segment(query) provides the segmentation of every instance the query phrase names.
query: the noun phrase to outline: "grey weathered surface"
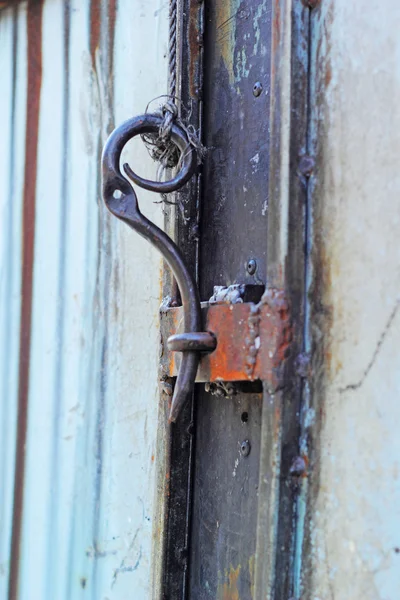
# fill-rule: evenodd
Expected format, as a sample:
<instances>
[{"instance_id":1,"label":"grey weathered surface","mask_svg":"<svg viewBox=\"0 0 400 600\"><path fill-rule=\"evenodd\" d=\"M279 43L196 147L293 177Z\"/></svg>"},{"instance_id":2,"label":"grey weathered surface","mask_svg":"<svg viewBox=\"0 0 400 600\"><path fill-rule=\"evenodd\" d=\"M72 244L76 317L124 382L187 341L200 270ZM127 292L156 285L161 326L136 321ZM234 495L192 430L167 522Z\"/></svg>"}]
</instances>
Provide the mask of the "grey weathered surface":
<instances>
[{"instance_id":1,"label":"grey weathered surface","mask_svg":"<svg viewBox=\"0 0 400 600\"><path fill-rule=\"evenodd\" d=\"M269 144L271 5L269 0L244 4L236 0L225 2L208 2L205 16L206 30L205 46L204 143L209 149L204 168L204 192L202 198L201 242L200 259L203 269L200 279L202 299L206 300L211 296L214 285L229 285L236 282L256 283L261 279L265 284L266 270L266 239L268 196ZM256 258L258 267L254 276L248 276L246 269L247 260ZM262 93L257 98L253 94L253 87L258 82L262 83Z\"/></svg>"},{"instance_id":2,"label":"grey weathered surface","mask_svg":"<svg viewBox=\"0 0 400 600\"><path fill-rule=\"evenodd\" d=\"M196 415L196 444L193 519L191 545L191 598L198 600L217 598L238 598L249 599L253 597L254 587L255 537L257 520L261 417L262 403L261 394L242 394L235 398L219 398L202 393L198 401ZM250 454L244 457L241 451L241 443L247 440L251 444Z\"/></svg>"},{"instance_id":3,"label":"grey weathered surface","mask_svg":"<svg viewBox=\"0 0 400 600\"><path fill-rule=\"evenodd\" d=\"M273 4L272 16L271 121L270 193L267 237L268 245L267 279L270 285L284 289L290 308L293 336L290 355L286 363L286 371L282 389L272 396L265 389L264 394L262 437L260 457L260 498L257 534L256 575L255 599L284 600L295 596L295 572L293 560L296 546L295 520L298 509L299 481L290 474L291 465L301 451L299 441L303 383L298 368L298 360L304 349L304 313L306 217L307 179L301 172L299 166L307 151L309 9L301 2L282 0Z\"/></svg>"},{"instance_id":4,"label":"grey weathered surface","mask_svg":"<svg viewBox=\"0 0 400 600\"><path fill-rule=\"evenodd\" d=\"M203 172L200 231L200 266L199 275L201 299L207 301L212 294L214 285L229 285L233 283L265 283L266 275L269 151L271 8L269 1L243 3L233 0L228 2L207 2L205 11L204 142L208 149ZM194 472L194 496L192 520L190 566L190 592L196 600L236 597L246 599L253 597L256 542L262 400L260 394L245 394L241 392L231 398L219 398L206 393L203 386L199 386L195 416L196 438ZM240 455L240 443L248 438L253 448L247 459ZM250 259L256 259L257 267L255 274L249 275L245 267ZM252 91L257 81L263 85L262 93L256 97ZM241 421L241 414L248 412L248 421Z\"/></svg>"},{"instance_id":5,"label":"grey weathered surface","mask_svg":"<svg viewBox=\"0 0 400 600\"><path fill-rule=\"evenodd\" d=\"M400 86L399 53L400 6L396 1L356 3L350 4L344 0L324 0L311 15L311 149L316 159L316 168L311 180L310 210L309 319L308 342L312 357L309 404L304 407L304 449L310 453L309 483L303 487L308 510L298 529L299 540L305 528L300 594L306 600L318 598L351 598L357 600L397 600L400 587L400 435L400 356L398 351L400 336L400 247L398 242L400 219Z\"/></svg>"}]
</instances>

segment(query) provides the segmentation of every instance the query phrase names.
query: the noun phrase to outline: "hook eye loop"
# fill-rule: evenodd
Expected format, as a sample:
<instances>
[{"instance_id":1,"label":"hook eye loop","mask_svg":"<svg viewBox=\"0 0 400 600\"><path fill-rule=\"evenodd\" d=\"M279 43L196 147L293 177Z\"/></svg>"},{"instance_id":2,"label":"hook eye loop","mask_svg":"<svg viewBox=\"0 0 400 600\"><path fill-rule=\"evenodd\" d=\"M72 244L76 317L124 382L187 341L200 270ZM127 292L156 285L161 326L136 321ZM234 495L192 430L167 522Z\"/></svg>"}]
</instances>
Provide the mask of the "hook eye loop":
<instances>
[{"instance_id":1,"label":"hook eye loop","mask_svg":"<svg viewBox=\"0 0 400 600\"><path fill-rule=\"evenodd\" d=\"M196 168L197 162L195 149L191 146L186 133L183 128L174 123L171 130L171 140L177 147L181 155L178 171L170 181L160 182L146 179L135 173L127 162L123 167L124 173L121 173L120 165L121 155L126 144L135 137L141 135L158 133L163 122L163 118L158 115L146 114L128 120L115 130L108 139L104 148L102 161L103 165L103 189L105 193L116 184L125 194L129 192L126 185L130 186L130 181L145 189L159 193L167 193L175 191L182 187L192 176ZM125 185L121 185L121 179L125 181Z\"/></svg>"},{"instance_id":2,"label":"hook eye loop","mask_svg":"<svg viewBox=\"0 0 400 600\"><path fill-rule=\"evenodd\" d=\"M159 193L169 193L180 189L192 176L196 168L197 163L195 150L190 144L185 131L180 127L174 123L171 130L170 138L180 152L180 159L176 174L172 179L162 182L149 180L140 176L134 172L128 163L123 164L124 171L128 178L140 187L147 190ZM136 131L133 137L145 134L158 133L163 122L163 119L157 115L146 115L142 118L145 119L141 132Z\"/></svg>"}]
</instances>

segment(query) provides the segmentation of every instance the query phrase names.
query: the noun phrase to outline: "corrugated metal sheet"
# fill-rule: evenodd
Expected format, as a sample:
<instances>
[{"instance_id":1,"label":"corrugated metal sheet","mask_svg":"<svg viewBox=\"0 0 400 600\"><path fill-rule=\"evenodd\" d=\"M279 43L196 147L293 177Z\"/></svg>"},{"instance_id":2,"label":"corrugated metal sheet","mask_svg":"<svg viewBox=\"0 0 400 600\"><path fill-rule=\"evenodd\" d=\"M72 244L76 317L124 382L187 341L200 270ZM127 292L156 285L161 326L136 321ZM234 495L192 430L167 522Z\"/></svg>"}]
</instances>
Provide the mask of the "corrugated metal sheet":
<instances>
[{"instance_id":1,"label":"corrugated metal sheet","mask_svg":"<svg viewBox=\"0 0 400 600\"><path fill-rule=\"evenodd\" d=\"M6 597L10 577L10 598L121 600L149 598L154 490L154 461L157 421L158 308L160 300L160 257L138 236L109 217L102 205L99 193L99 163L102 144L114 124L143 111L150 99L166 92L167 8L161 0L145 2L86 0L47 0L22 2L0 11L0 64L2 74L0 168L1 212L0 281L1 305L0 364L1 482L0 597ZM136 145L130 159L139 173L155 174L143 148ZM149 217L161 223L161 210L144 191L139 196ZM15 452L17 446L17 468L12 557L10 552Z\"/></svg>"}]
</instances>

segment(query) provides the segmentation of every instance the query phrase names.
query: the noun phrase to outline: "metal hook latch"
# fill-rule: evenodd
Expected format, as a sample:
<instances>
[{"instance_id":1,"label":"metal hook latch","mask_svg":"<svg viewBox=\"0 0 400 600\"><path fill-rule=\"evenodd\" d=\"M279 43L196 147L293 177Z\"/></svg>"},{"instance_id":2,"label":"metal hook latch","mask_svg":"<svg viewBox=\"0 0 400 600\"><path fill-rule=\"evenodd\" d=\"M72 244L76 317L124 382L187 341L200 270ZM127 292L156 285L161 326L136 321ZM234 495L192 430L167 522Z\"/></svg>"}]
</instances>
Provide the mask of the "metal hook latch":
<instances>
[{"instance_id":1,"label":"metal hook latch","mask_svg":"<svg viewBox=\"0 0 400 600\"><path fill-rule=\"evenodd\" d=\"M216 338L210 333L201 331L202 321L199 294L196 282L187 267L179 249L169 236L143 215L140 211L136 194L128 178L142 188L159 193L166 193L178 190L191 178L196 167L196 153L190 146L186 133L178 124L174 123L171 132L171 139L179 149L182 158L179 171L172 180L164 182L156 182L139 177L126 162L123 166L125 175L121 174L120 165L121 153L127 142L138 135L157 133L164 120L157 115L147 114L130 119L112 132L105 145L102 157L102 186L104 202L111 213L134 229L160 251L172 270L178 285L182 301L184 316L184 334L174 335L168 341L169 348L174 351L179 351L183 353L170 410L170 421L175 421L184 405L193 392L201 352L210 352L216 348Z\"/></svg>"}]
</instances>

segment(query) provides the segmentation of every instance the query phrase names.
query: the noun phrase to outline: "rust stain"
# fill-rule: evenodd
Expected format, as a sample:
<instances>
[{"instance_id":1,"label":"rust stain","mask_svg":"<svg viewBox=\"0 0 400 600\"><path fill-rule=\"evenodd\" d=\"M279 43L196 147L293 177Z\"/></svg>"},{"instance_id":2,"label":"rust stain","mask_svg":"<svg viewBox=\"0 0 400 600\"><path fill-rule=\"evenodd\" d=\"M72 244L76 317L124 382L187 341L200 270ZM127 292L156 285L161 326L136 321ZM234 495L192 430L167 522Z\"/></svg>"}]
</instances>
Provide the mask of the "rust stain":
<instances>
[{"instance_id":1,"label":"rust stain","mask_svg":"<svg viewBox=\"0 0 400 600\"><path fill-rule=\"evenodd\" d=\"M305 465L305 469L304 473L302 473L301 477L303 478L307 478L309 473L309 458L307 454L306 453L302 453L301 456L304 461Z\"/></svg>"},{"instance_id":2,"label":"rust stain","mask_svg":"<svg viewBox=\"0 0 400 600\"><path fill-rule=\"evenodd\" d=\"M225 304L211 305L203 309L203 320L206 330L214 333L217 339L217 348L213 353L202 355L196 380L200 382L261 380L268 381L270 389L275 389L279 386L282 366L289 354L293 335L289 307L282 291L269 288L259 306L248 303L231 305ZM161 315L161 319L167 319L165 330L171 335L182 331L182 307L169 309ZM248 368L249 352L249 320L254 317L254 307L258 318L255 340L257 350L254 367L250 373ZM170 377L175 376L179 367L179 353L166 352L165 370Z\"/></svg>"},{"instance_id":3,"label":"rust stain","mask_svg":"<svg viewBox=\"0 0 400 600\"><path fill-rule=\"evenodd\" d=\"M188 67L189 91L191 98L198 99L199 94L198 83L199 54L200 48L199 14L200 4L195 2L190 2L189 10L188 29L187 39L188 43Z\"/></svg>"},{"instance_id":4,"label":"rust stain","mask_svg":"<svg viewBox=\"0 0 400 600\"><path fill-rule=\"evenodd\" d=\"M290 355L290 348L293 337L293 331L290 316L289 306L285 298L283 291L272 289L267 291L265 296L269 307L278 313L279 316L277 326L278 330L276 331L277 343L274 358L274 368L279 368L284 361Z\"/></svg>"},{"instance_id":5,"label":"rust stain","mask_svg":"<svg viewBox=\"0 0 400 600\"><path fill-rule=\"evenodd\" d=\"M90 52L92 59L93 68L95 68L95 63L96 51L99 47L100 42L101 24L101 0L91 0L90 7Z\"/></svg>"},{"instance_id":6,"label":"rust stain","mask_svg":"<svg viewBox=\"0 0 400 600\"><path fill-rule=\"evenodd\" d=\"M238 587L238 582L240 574L241 568L240 563L235 570L232 565L229 570L225 572L225 581L222 585L220 584L218 588L218 596L219 600L240 600L239 592Z\"/></svg>"},{"instance_id":7,"label":"rust stain","mask_svg":"<svg viewBox=\"0 0 400 600\"><path fill-rule=\"evenodd\" d=\"M326 65L325 76L325 87L328 87L332 79L332 70L330 64L328 64Z\"/></svg>"},{"instance_id":8,"label":"rust stain","mask_svg":"<svg viewBox=\"0 0 400 600\"><path fill-rule=\"evenodd\" d=\"M279 48L281 37L281 0L275 0L273 5L272 30L272 54L273 58L277 57L277 53ZM271 65L272 70L271 75L275 75L275 62L276 61L272 60Z\"/></svg>"},{"instance_id":9,"label":"rust stain","mask_svg":"<svg viewBox=\"0 0 400 600\"><path fill-rule=\"evenodd\" d=\"M108 0L107 22L108 28L108 88L110 96L110 112L113 112L114 104L114 88L113 84L114 76L114 54L115 32L115 26L117 15L117 0ZM113 117L108 127L108 133L111 133L115 126Z\"/></svg>"},{"instance_id":10,"label":"rust stain","mask_svg":"<svg viewBox=\"0 0 400 600\"><path fill-rule=\"evenodd\" d=\"M108 31L109 45L112 56L113 53L114 44L115 36L116 15L117 7L117 0L109 0L108 5ZM111 63L112 66L112 60Z\"/></svg>"},{"instance_id":11,"label":"rust stain","mask_svg":"<svg viewBox=\"0 0 400 600\"><path fill-rule=\"evenodd\" d=\"M234 5L236 3L232 0L231 1L217 2L215 7L216 13L216 19L217 37L216 35L217 50L221 56L228 73L229 81L232 85L234 81L234 54L236 31L236 21L237 9Z\"/></svg>"},{"instance_id":12,"label":"rust stain","mask_svg":"<svg viewBox=\"0 0 400 600\"><path fill-rule=\"evenodd\" d=\"M36 186L41 85L42 79L42 22L43 0L28 0L27 11L27 109L25 147L25 162L23 200L22 246L22 278L20 324L20 345L18 391L18 411L13 514L9 589L8 600L17 600L19 593L18 585L19 575L20 546L24 493L25 451L27 424L31 335L33 279L35 230Z\"/></svg>"}]
</instances>

